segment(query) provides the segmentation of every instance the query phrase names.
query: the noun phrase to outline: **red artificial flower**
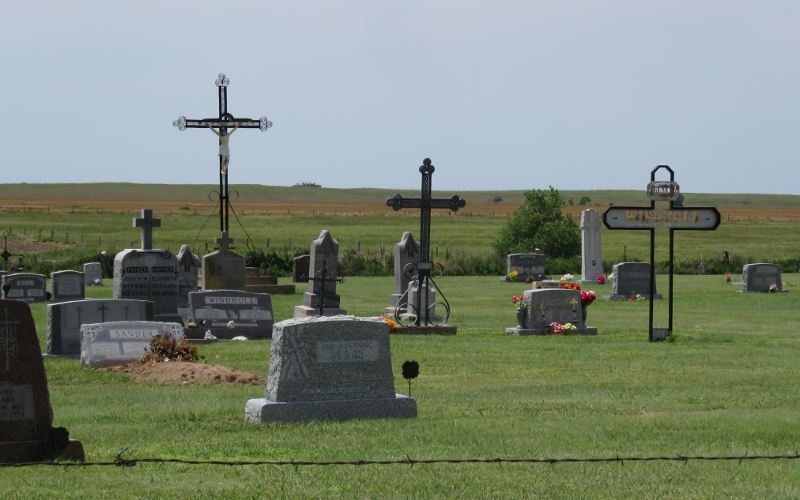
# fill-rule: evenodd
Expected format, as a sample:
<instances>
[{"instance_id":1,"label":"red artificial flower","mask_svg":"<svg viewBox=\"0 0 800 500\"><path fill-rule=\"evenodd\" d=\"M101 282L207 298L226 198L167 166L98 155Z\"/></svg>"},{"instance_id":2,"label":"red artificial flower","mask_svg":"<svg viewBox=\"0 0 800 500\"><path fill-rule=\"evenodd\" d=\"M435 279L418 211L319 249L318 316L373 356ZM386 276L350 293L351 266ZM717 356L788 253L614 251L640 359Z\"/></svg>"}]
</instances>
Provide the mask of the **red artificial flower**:
<instances>
[{"instance_id":1,"label":"red artificial flower","mask_svg":"<svg viewBox=\"0 0 800 500\"><path fill-rule=\"evenodd\" d=\"M725 281L727 282L731 282L732 280L732 278L730 274L726 274L725 277Z\"/></svg>"},{"instance_id":2,"label":"red artificial flower","mask_svg":"<svg viewBox=\"0 0 800 500\"><path fill-rule=\"evenodd\" d=\"M605 275L601 275L603 274L597 276L597 280L600 285L601 283L601 285L605 283L606 279Z\"/></svg>"}]
</instances>

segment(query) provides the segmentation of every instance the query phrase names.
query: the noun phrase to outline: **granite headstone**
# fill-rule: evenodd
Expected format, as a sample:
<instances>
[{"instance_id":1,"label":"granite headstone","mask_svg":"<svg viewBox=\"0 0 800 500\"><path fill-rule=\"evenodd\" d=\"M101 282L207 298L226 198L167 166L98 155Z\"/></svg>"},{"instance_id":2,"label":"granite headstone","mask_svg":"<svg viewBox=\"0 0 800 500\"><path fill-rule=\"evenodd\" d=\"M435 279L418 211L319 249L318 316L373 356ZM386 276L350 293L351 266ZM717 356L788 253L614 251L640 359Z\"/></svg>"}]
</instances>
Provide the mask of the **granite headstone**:
<instances>
[{"instance_id":1,"label":"granite headstone","mask_svg":"<svg viewBox=\"0 0 800 500\"><path fill-rule=\"evenodd\" d=\"M80 327L84 324L118 321L152 321L154 317L154 306L151 301L131 300L86 300L48 304L47 309L47 330L46 334L47 352L52 355L79 355L81 351L80 341L81 337Z\"/></svg>"},{"instance_id":2,"label":"granite headstone","mask_svg":"<svg viewBox=\"0 0 800 500\"><path fill-rule=\"evenodd\" d=\"M84 273L78 271L68 270L64 270L51 273L51 279L52 293L51 302L59 302L79 300L85 299L85 284Z\"/></svg>"},{"instance_id":3,"label":"granite headstone","mask_svg":"<svg viewBox=\"0 0 800 500\"><path fill-rule=\"evenodd\" d=\"M89 263L84 263L83 266L84 278L84 282L86 286L90 286L101 283L102 277L102 267L101 263L97 262L93 262Z\"/></svg>"},{"instance_id":4,"label":"granite headstone","mask_svg":"<svg viewBox=\"0 0 800 500\"><path fill-rule=\"evenodd\" d=\"M609 298L612 300L627 300L629 297L637 294L649 298L650 288L650 264L645 262L624 262L613 265L613 282L612 293ZM660 299L661 295L656 292L655 299Z\"/></svg>"},{"instance_id":5,"label":"granite headstone","mask_svg":"<svg viewBox=\"0 0 800 500\"><path fill-rule=\"evenodd\" d=\"M190 292L188 318L190 323L196 324L197 328L190 329L189 338L203 338L206 331L210 331L214 337L224 339L230 339L237 336L243 336L249 339L268 339L272 336L273 322L272 304L270 295L252 292L232 290L214 290L206 291ZM194 331L198 334L190 333Z\"/></svg>"},{"instance_id":6,"label":"granite headstone","mask_svg":"<svg viewBox=\"0 0 800 500\"><path fill-rule=\"evenodd\" d=\"M308 280L310 260L310 255L302 255L293 258L293 282L303 282Z\"/></svg>"},{"instance_id":7,"label":"granite headstone","mask_svg":"<svg viewBox=\"0 0 800 500\"><path fill-rule=\"evenodd\" d=\"M387 310L387 313L390 308L392 315L395 309L399 306L401 310L404 310L408 302L408 294L406 294L410 281L414 279L416 275L416 266L419 261L419 255L420 249L411 232L404 232L399 242L394 245L394 292L391 296L390 301L390 306Z\"/></svg>"},{"instance_id":8,"label":"granite headstone","mask_svg":"<svg viewBox=\"0 0 800 500\"><path fill-rule=\"evenodd\" d=\"M177 311L182 317L186 318L188 313L188 294L198 290L198 274L201 262L200 258L191 251L188 245L182 245L177 255L178 275L178 288Z\"/></svg>"},{"instance_id":9,"label":"granite headstone","mask_svg":"<svg viewBox=\"0 0 800 500\"><path fill-rule=\"evenodd\" d=\"M47 302L46 289L46 275L27 273L15 273L2 276L1 282L3 287L10 286L10 289L6 298L11 299L20 300L28 303Z\"/></svg>"},{"instance_id":10,"label":"granite headstone","mask_svg":"<svg viewBox=\"0 0 800 500\"><path fill-rule=\"evenodd\" d=\"M556 322L563 325L569 323L575 326L577 330L571 333L585 335L597 335L597 329L585 325L583 317L583 308L580 291L560 288L542 288L533 290L526 290L523 295L527 305L526 316L526 328L516 327L506 329L506 333L510 335L541 335L551 333L550 323Z\"/></svg>"},{"instance_id":11,"label":"granite headstone","mask_svg":"<svg viewBox=\"0 0 800 500\"><path fill-rule=\"evenodd\" d=\"M593 209L585 209L581 214L581 219L580 223L582 239L582 278L581 283L586 284L592 284L599 283L598 276L604 275L602 259L601 236L601 220L599 212Z\"/></svg>"},{"instance_id":12,"label":"granite headstone","mask_svg":"<svg viewBox=\"0 0 800 500\"><path fill-rule=\"evenodd\" d=\"M95 367L108 366L122 364L142 358L154 337L169 335L173 340L180 341L184 338L182 325L175 323L136 321L117 321L112 322L83 324L81 328L81 362L82 366Z\"/></svg>"},{"instance_id":13,"label":"granite headstone","mask_svg":"<svg viewBox=\"0 0 800 500\"><path fill-rule=\"evenodd\" d=\"M411 418L417 415L416 401L412 398L395 393L388 329L387 324L378 318L372 319L341 316L286 320L275 325L271 347L269 371L265 398L248 400L245 410L245 420L252 422L291 422L313 420L343 420L359 418Z\"/></svg>"},{"instance_id":14,"label":"granite headstone","mask_svg":"<svg viewBox=\"0 0 800 500\"><path fill-rule=\"evenodd\" d=\"M155 307L155 314L177 314L178 300L178 264L176 256L167 250L149 250L127 249L118 253L114 260L113 299L125 299L148 300L153 302Z\"/></svg>"},{"instance_id":15,"label":"granite headstone","mask_svg":"<svg viewBox=\"0 0 800 500\"><path fill-rule=\"evenodd\" d=\"M340 297L336 292L336 285L338 262L338 252L339 244L330 234L328 230L323 229L318 238L312 241L310 249L310 259L308 291L304 293L304 304L295 308L294 318L302 318L319 315L321 303L323 307L323 316L346 315L346 311L340 308ZM326 274L323 277L323 268Z\"/></svg>"},{"instance_id":16,"label":"granite headstone","mask_svg":"<svg viewBox=\"0 0 800 500\"><path fill-rule=\"evenodd\" d=\"M751 263L743 266L743 291L750 292L769 292L771 286L775 286L778 291L783 291L782 285L781 268L778 264L764 263Z\"/></svg>"},{"instance_id":17,"label":"granite headstone","mask_svg":"<svg viewBox=\"0 0 800 500\"><path fill-rule=\"evenodd\" d=\"M517 253L507 255L507 272L506 279L510 281L509 277L513 271L517 273L515 281L520 282L539 281L545 276L545 255L538 253Z\"/></svg>"},{"instance_id":18,"label":"granite headstone","mask_svg":"<svg viewBox=\"0 0 800 500\"><path fill-rule=\"evenodd\" d=\"M222 289L227 290L245 290L246 283L245 274L246 263L244 257L231 251L230 247L234 242L229 236L227 232L223 231L220 237L214 240L219 249L202 257L201 268L201 278L199 286L206 290Z\"/></svg>"},{"instance_id":19,"label":"granite headstone","mask_svg":"<svg viewBox=\"0 0 800 500\"><path fill-rule=\"evenodd\" d=\"M28 305L18 300L0 300L0 463L23 462L45 458L53 454L64 454L79 460L83 460L83 449L79 442L69 441L66 429L52 429L53 417L44 365L33 319Z\"/></svg>"}]
</instances>

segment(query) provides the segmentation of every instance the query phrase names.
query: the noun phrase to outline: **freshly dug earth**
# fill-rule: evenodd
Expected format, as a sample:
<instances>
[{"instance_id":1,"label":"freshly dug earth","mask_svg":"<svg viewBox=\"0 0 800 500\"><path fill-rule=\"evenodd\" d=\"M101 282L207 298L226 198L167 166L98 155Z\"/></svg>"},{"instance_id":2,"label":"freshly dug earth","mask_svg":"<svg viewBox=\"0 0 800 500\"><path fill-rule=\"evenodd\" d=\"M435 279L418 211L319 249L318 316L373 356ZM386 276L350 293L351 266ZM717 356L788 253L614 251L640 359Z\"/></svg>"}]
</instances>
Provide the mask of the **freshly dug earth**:
<instances>
[{"instance_id":1,"label":"freshly dug earth","mask_svg":"<svg viewBox=\"0 0 800 500\"><path fill-rule=\"evenodd\" d=\"M124 365L109 367L108 370L127 374L131 378L138 382L168 383L179 384L213 384L222 385L235 384L266 385L265 378L243 371L213 364L172 361L142 364L137 361Z\"/></svg>"}]
</instances>

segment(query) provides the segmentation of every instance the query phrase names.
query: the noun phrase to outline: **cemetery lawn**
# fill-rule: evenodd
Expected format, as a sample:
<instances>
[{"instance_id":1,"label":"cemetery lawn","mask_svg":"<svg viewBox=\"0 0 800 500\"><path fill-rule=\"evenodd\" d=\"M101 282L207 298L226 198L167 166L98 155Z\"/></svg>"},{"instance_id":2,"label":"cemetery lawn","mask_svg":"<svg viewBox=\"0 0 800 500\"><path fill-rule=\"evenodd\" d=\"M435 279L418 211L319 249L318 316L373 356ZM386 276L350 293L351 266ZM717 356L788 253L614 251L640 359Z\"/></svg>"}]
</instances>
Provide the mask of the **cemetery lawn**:
<instances>
[{"instance_id":1,"label":"cemetery lawn","mask_svg":"<svg viewBox=\"0 0 800 500\"><path fill-rule=\"evenodd\" d=\"M600 329L597 337L508 337L502 332L516 322L510 295L523 291L523 285L501 283L497 277L444 277L438 281L455 308L451 322L460 328L457 337L393 336L391 340L397 392L409 391L399 369L404 360L418 360L421 374L411 387L420 412L417 419L257 425L243 422L245 400L263 396L263 386L140 385L119 374L80 368L77 359L45 358L56 426L66 426L74 439L82 440L89 461L110 461L124 449L130 456L214 460L369 460L503 458L546 458L762 455L795 454L800 448L800 317L800 274L785 274L787 294L742 294L720 276L675 276L675 342L652 344L647 342L647 302L608 302L600 299L589 308L588 323ZM300 467L140 464L134 467L33 467L0 469L0 484L6 496L33 497L384 497L388 496L441 497L800 497L800 460L755 461L519 464L353 465ZM261 374L267 373L269 341L216 343L199 347L205 361ZM339 287L343 306L352 314L371 317L382 311L392 290L392 277L348 279ZM295 296L272 296L275 315L278 320L288 318L305 288L301 283ZM44 343L45 306L33 305L39 336ZM90 297L111 296L110 281L89 290ZM657 314L666 317L666 299L656 302ZM602 295L610 293L610 285L588 287ZM666 295L666 277L660 276L658 289Z\"/></svg>"}]
</instances>

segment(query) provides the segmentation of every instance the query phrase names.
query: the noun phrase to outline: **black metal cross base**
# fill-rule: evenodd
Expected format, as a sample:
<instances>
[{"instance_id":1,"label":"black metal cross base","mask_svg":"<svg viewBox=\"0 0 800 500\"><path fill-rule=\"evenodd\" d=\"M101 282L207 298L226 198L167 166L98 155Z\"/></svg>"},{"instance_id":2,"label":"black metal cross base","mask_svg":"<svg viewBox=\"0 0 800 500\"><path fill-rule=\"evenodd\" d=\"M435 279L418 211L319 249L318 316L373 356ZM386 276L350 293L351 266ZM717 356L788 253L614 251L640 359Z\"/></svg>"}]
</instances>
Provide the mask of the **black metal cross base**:
<instances>
[{"instance_id":1,"label":"black metal cross base","mask_svg":"<svg viewBox=\"0 0 800 500\"><path fill-rule=\"evenodd\" d=\"M420 237L419 246L420 250L415 281L418 287L415 304L408 304L409 308L413 307L416 312L414 322L415 326L432 324L427 303L423 307L421 295L432 286L437 291L445 309L444 324L449 319L450 313L449 301L436 284L431 275L434 265L430 258L430 235L431 209L448 209L454 213L466 205L466 201L455 195L448 199L432 199L432 175L435 169L430 159L426 157L419 169L421 176L421 198L403 198L399 193L386 200L386 204L397 211L404 208L420 208ZM398 307L395 312L395 317L399 318L401 301L398 301Z\"/></svg>"},{"instance_id":2,"label":"black metal cross base","mask_svg":"<svg viewBox=\"0 0 800 500\"><path fill-rule=\"evenodd\" d=\"M603 215L603 222L609 230L648 230L650 234L650 270L649 309L649 342L665 340L673 331L673 287L674 265L674 231L679 230L714 230L720 225L720 213L715 207L675 207L675 201L680 194L680 189L674 178L674 172L668 165L659 165L651 171L650 182L647 188L648 194L651 200L650 207L628 207L618 206L610 207ZM653 328L654 312L655 282L655 232L656 228L669 228L669 281L668 304L668 328ZM664 169L669 173L669 181L655 181L656 171ZM656 208L656 201L669 201L669 208Z\"/></svg>"}]
</instances>

